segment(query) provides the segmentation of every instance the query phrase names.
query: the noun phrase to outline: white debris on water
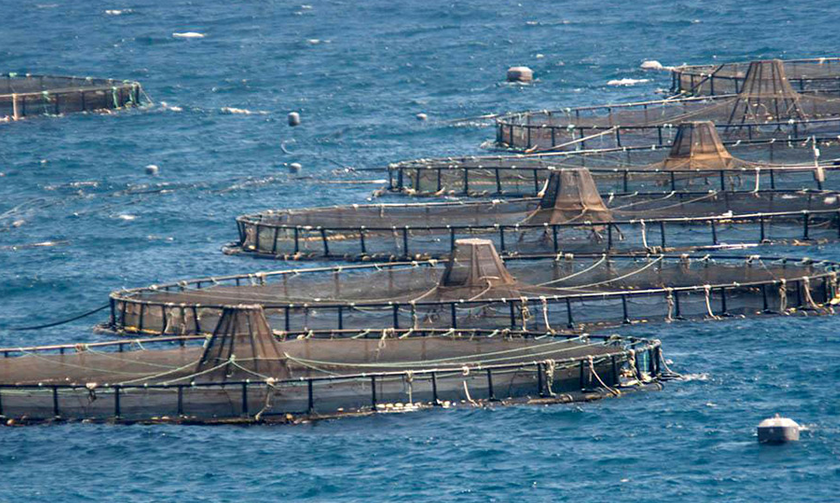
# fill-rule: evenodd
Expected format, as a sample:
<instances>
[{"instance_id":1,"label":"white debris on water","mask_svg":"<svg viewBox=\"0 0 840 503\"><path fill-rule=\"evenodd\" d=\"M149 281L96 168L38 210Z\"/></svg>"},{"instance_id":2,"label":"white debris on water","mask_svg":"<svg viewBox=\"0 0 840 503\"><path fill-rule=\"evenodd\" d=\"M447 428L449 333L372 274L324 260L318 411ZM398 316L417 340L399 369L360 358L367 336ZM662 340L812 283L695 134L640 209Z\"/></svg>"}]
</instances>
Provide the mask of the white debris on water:
<instances>
[{"instance_id":1,"label":"white debris on water","mask_svg":"<svg viewBox=\"0 0 840 503\"><path fill-rule=\"evenodd\" d=\"M270 112L258 110L257 111L253 111L246 109L237 108L231 107L223 107L220 109L222 113L230 114L253 115L266 115Z\"/></svg>"},{"instance_id":2,"label":"white debris on water","mask_svg":"<svg viewBox=\"0 0 840 503\"><path fill-rule=\"evenodd\" d=\"M620 79L614 79L607 82L607 85L614 86L632 86L637 84L649 82L649 79L641 79L624 78Z\"/></svg>"},{"instance_id":3,"label":"white debris on water","mask_svg":"<svg viewBox=\"0 0 840 503\"><path fill-rule=\"evenodd\" d=\"M175 38L186 39L205 38L205 34L197 32L173 32L172 35Z\"/></svg>"},{"instance_id":4,"label":"white debris on water","mask_svg":"<svg viewBox=\"0 0 840 503\"><path fill-rule=\"evenodd\" d=\"M658 71L664 69L664 67L659 61L653 60L646 60L641 63L640 68L646 70L654 70Z\"/></svg>"}]
</instances>

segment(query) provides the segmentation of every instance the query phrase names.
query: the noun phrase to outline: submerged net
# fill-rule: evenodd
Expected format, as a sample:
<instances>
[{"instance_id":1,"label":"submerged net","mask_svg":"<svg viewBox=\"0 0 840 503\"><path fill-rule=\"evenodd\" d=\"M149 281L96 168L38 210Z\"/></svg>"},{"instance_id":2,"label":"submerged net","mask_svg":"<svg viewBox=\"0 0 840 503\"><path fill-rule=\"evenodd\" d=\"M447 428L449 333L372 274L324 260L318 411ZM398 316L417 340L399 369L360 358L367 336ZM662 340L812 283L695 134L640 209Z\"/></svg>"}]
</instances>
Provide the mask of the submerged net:
<instances>
[{"instance_id":1,"label":"submerged net","mask_svg":"<svg viewBox=\"0 0 840 503\"><path fill-rule=\"evenodd\" d=\"M364 333L303 334L282 340L273 336L260 306L227 306L203 347L190 337L172 337L158 342L151 340L0 349L0 416L14 421L31 422L50 420L179 421L201 422L294 420L294 416L312 417L395 409L410 410L452 402L478 404L490 401L525 402L535 399L562 402L614 395L651 383L661 375L659 341L591 336L563 336L541 332L423 331L384 332L371 339Z\"/></svg>"},{"instance_id":2,"label":"submerged net","mask_svg":"<svg viewBox=\"0 0 840 503\"><path fill-rule=\"evenodd\" d=\"M58 115L77 112L114 110L138 105L147 100L139 82L76 77L7 74L0 77L0 120L16 120L31 116L42 115Z\"/></svg>"},{"instance_id":3,"label":"submerged net","mask_svg":"<svg viewBox=\"0 0 840 503\"><path fill-rule=\"evenodd\" d=\"M725 144L711 121L688 121L680 124L670 148L625 148L608 151L565 152L550 154L464 157L460 158L422 159L389 165L389 191L414 195L535 195L541 191L551 170L586 167L597 183L601 194L639 192L692 190L702 187L724 191L752 191L764 189L825 189L840 190L840 146L836 140L807 140L799 142L740 142Z\"/></svg>"},{"instance_id":4,"label":"submerged net","mask_svg":"<svg viewBox=\"0 0 840 503\"><path fill-rule=\"evenodd\" d=\"M682 94L698 96L708 96L737 94L743 90L751 62L739 62L713 65L684 65L671 69L672 81L671 91L675 94ZM840 57L785 60L780 62L788 81L798 93L815 91L836 93L840 91Z\"/></svg>"},{"instance_id":5,"label":"submerged net","mask_svg":"<svg viewBox=\"0 0 840 503\"><path fill-rule=\"evenodd\" d=\"M671 144L676 133L676 125L687 121L706 120L714 122L722 137L728 141L762 139L804 139L811 136L832 137L840 133L840 96L819 92L799 93L791 87L780 60L751 62L741 91L735 95L674 99L637 103L511 114L497 120L497 143L505 147L525 151L548 150L608 149L635 146L647 147Z\"/></svg>"},{"instance_id":6,"label":"submerged net","mask_svg":"<svg viewBox=\"0 0 840 503\"><path fill-rule=\"evenodd\" d=\"M332 258L350 260L364 259L393 260L442 258L456 251L457 238L480 236L490 239L505 256L543 254L653 250L682 251L705 247L754 245L771 241L799 241L819 243L840 238L840 194L832 192L766 191L746 192L706 191L671 193L643 193L612 195L605 201L598 193L588 169L570 168L551 171L540 198L448 203L360 205L294 210L273 211L238 217L239 241L225 249L229 253L247 253L289 260Z\"/></svg>"},{"instance_id":7,"label":"submerged net","mask_svg":"<svg viewBox=\"0 0 840 503\"><path fill-rule=\"evenodd\" d=\"M216 325L224 305L235 303L258 304L265 308L271 328L277 333L312 330L427 328L499 328L547 330L648 319L674 319L678 317L715 317L733 314L753 315L768 312L787 312L790 308L819 311L831 302L837 289L834 262L751 257L652 254L644 256L611 255L560 255L548 257L511 257L504 261L506 273L498 269L498 259L479 248L489 246L487 241L465 240L457 243L458 270L476 270L467 286L449 286L441 281L448 265L437 261L293 270L188 281L112 293L109 327L117 332L178 335L204 333ZM463 263L476 257L487 264Z\"/></svg>"}]
</instances>

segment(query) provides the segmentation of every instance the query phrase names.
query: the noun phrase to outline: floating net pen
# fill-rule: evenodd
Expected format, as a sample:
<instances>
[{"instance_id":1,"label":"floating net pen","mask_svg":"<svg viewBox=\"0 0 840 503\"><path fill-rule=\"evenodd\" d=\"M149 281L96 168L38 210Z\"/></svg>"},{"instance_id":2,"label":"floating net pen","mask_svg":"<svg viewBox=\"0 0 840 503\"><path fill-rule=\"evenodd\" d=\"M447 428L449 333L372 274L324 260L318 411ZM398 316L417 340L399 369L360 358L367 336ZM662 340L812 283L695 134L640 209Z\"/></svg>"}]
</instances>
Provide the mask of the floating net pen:
<instances>
[{"instance_id":1,"label":"floating net pen","mask_svg":"<svg viewBox=\"0 0 840 503\"><path fill-rule=\"evenodd\" d=\"M663 146L672 144L679 124L688 121L708 120L714 123L721 137L727 141L764 139L793 140L811 137L834 137L840 133L840 95L821 92L797 92L792 87L779 60L751 62L742 88L738 94L674 99L510 114L496 120L496 141L499 146L521 151L576 150Z\"/></svg>"},{"instance_id":2,"label":"floating net pen","mask_svg":"<svg viewBox=\"0 0 840 503\"><path fill-rule=\"evenodd\" d=\"M239 240L225 248L225 253L250 255L285 260L321 260L326 259L390 261L449 257L460 238L481 237L490 240L503 256L575 253L649 251L684 251L706 248L753 246L773 242L823 243L840 239L840 193L824 191L790 191L722 192L634 193L601 198L589 171L581 167L552 170L539 198L462 202L360 205L269 211L237 218Z\"/></svg>"},{"instance_id":3,"label":"floating net pen","mask_svg":"<svg viewBox=\"0 0 840 503\"><path fill-rule=\"evenodd\" d=\"M57 116L69 113L84 112L98 112L114 110L137 106L149 101L139 82L84 77L50 76L11 73L0 77L0 121L17 120L34 116Z\"/></svg>"},{"instance_id":4,"label":"floating net pen","mask_svg":"<svg viewBox=\"0 0 840 503\"><path fill-rule=\"evenodd\" d=\"M225 305L242 303L262 305L273 331L280 334L310 330L468 328L535 330L547 331L655 320L720 318L729 316L828 310L836 295L836 266L835 262L750 256L746 257L688 254L610 255L552 255L548 257L514 257L501 261L491 241L480 239L460 240L449 260L286 270L192 280L114 292L110 295L111 313L105 327L119 333L162 335L204 334L216 325Z\"/></svg>"},{"instance_id":5,"label":"floating net pen","mask_svg":"<svg viewBox=\"0 0 840 503\"><path fill-rule=\"evenodd\" d=\"M455 330L439 331L383 331L368 337L370 331L321 334L306 332L282 339L273 333L260 306L224 306L211 335L195 337L188 336L23 348L0 348L0 414L9 424L75 420L127 422L249 423L290 421L380 412L404 412L433 407L503 405L518 403L563 403L614 396L639 389L660 389L660 381L668 376L659 341L618 336L558 335L552 332Z\"/></svg>"},{"instance_id":6,"label":"floating net pen","mask_svg":"<svg viewBox=\"0 0 840 503\"><path fill-rule=\"evenodd\" d=\"M465 196L534 196L542 190L551 170L570 168L587 168L594 178L602 195L639 192L664 192L710 190L749 192L763 190L789 189L840 190L840 143L835 139L792 141L750 141L723 142L711 121L681 123L677 129L673 144L666 148L625 148L597 151L563 152L547 154L489 156L413 160L393 164L388 167L388 191L410 195Z\"/></svg>"},{"instance_id":7,"label":"floating net pen","mask_svg":"<svg viewBox=\"0 0 840 503\"><path fill-rule=\"evenodd\" d=\"M671 93L698 96L709 96L738 94L744 87L751 62L735 62L731 63L699 65L684 65L671 68ZM840 92L840 58L834 57L780 60L788 81L796 92L827 92L836 93Z\"/></svg>"}]
</instances>

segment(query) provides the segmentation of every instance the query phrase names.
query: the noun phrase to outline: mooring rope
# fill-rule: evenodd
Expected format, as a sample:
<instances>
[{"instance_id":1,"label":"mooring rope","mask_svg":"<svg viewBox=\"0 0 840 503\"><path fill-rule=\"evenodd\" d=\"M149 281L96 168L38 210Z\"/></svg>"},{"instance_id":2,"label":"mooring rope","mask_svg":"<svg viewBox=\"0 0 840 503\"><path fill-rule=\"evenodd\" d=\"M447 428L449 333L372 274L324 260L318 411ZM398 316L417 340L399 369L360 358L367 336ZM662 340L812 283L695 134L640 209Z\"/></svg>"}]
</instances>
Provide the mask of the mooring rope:
<instances>
[{"instance_id":1,"label":"mooring rope","mask_svg":"<svg viewBox=\"0 0 840 503\"><path fill-rule=\"evenodd\" d=\"M44 328L48 328L65 324L78 320L99 312L110 307L110 304L106 304L83 314L59 321L36 326L14 327L7 328L7 330L14 331L24 331L35 330Z\"/></svg>"}]
</instances>

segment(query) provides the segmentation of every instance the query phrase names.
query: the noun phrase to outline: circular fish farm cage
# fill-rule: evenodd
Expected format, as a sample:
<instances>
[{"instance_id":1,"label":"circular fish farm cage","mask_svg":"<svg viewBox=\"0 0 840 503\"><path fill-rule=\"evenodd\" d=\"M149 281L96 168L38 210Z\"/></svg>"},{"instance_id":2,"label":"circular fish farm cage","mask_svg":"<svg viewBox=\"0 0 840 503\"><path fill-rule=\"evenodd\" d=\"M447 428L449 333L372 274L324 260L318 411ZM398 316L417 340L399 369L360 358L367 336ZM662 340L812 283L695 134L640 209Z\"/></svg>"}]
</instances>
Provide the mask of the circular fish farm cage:
<instances>
[{"instance_id":1,"label":"circular fish farm cage","mask_svg":"<svg viewBox=\"0 0 840 503\"><path fill-rule=\"evenodd\" d=\"M696 96L708 96L737 94L743 89L751 62L736 62L732 63L697 65L682 65L671 69L672 84L671 93ZM834 57L780 60L785 74L793 89L799 92L827 92L836 93L840 92L840 58Z\"/></svg>"},{"instance_id":2,"label":"circular fish farm cage","mask_svg":"<svg viewBox=\"0 0 840 503\"><path fill-rule=\"evenodd\" d=\"M840 132L840 95L821 92L797 92L792 87L779 60L751 62L742 89L738 94L672 99L509 114L496 120L496 143L501 147L519 151L584 150L663 146L673 144L679 123L689 121L706 120L714 123L721 137L726 141L764 139L791 140L804 139L814 136L820 138L836 137Z\"/></svg>"},{"instance_id":3,"label":"circular fish farm cage","mask_svg":"<svg viewBox=\"0 0 840 503\"><path fill-rule=\"evenodd\" d=\"M840 238L840 193L824 191L788 191L780 190L728 192L631 193L602 199L588 170L584 168L552 170L541 197L490 201L339 206L309 209L269 211L237 218L239 242L225 248L225 253L240 253L285 260L317 259L372 260L416 260L447 257L455 251L457 239L480 236L490 240L504 257L512 256L575 253L650 251L677 251L755 245L771 242L821 243Z\"/></svg>"},{"instance_id":4,"label":"circular fish farm cage","mask_svg":"<svg viewBox=\"0 0 840 503\"><path fill-rule=\"evenodd\" d=\"M545 332L460 330L386 331L370 339L365 332L305 333L280 339L272 331L261 306L224 306L211 336L187 336L22 348L0 348L0 414L10 423L69 421L226 423L283 422L379 412L405 412L435 407L565 403L602 398L642 389L661 389L660 381L668 378L659 341L618 336L560 335Z\"/></svg>"},{"instance_id":5,"label":"circular fish farm cage","mask_svg":"<svg viewBox=\"0 0 840 503\"><path fill-rule=\"evenodd\" d=\"M571 168L588 168L603 196L641 192L664 192L710 190L751 192L762 190L840 190L840 144L836 139L795 141L739 141L727 143L722 141L711 121L692 121L679 124L673 143L668 148L632 147L595 151L583 151L525 155L474 156L456 158L422 159L391 164L388 168L388 191L410 195L457 196L535 196L541 192L552 170Z\"/></svg>"},{"instance_id":6,"label":"circular fish farm cage","mask_svg":"<svg viewBox=\"0 0 840 503\"><path fill-rule=\"evenodd\" d=\"M34 116L55 116L79 112L98 112L121 109L140 105L148 100L139 82L83 77L33 75L29 74L21 75L11 73L0 77L0 121L17 120Z\"/></svg>"},{"instance_id":7,"label":"circular fish farm cage","mask_svg":"<svg viewBox=\"0 0 840 503\"><path fill-rule=\"evenodd\" d=\"M512 257L502 261L489 240L468 239L459 241L449 260L302 269L198 279L114 292L110 295L111 313L105 328L118 333L161 335L202 334L216 326L224 306L236 303L261 304L275 333L282 334L312 330L368 330L372 333L387 329L474 328L552 331L641 321L707 318L798 311L820 312L828 308L837 294L836 263L798 259L683 254L613 255L553 255L546 257Z\"/></svg>"}]
</instances>

